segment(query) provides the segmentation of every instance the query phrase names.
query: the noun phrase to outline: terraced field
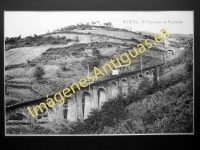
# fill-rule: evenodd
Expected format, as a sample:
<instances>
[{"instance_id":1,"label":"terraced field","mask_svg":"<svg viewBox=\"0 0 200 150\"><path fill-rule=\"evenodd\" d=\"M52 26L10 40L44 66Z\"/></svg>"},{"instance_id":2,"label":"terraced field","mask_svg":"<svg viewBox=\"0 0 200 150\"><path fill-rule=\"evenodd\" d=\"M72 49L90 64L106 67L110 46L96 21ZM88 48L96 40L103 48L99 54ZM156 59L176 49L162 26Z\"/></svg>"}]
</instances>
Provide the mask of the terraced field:
<instances>
[{"instance_id":1,"label":"terraced field","mask_svg":"<svg viewBox=\"0 0 200 150\"><path fill-rule=\"evenodd\" d=\"M39 56L47 50L52 47L64 47L69 46L72 44L70 43L71 44L55 45L48 45L42 46L44 45L39 46L29 47L25 47L15 48L8 51L6 51L5 56L5 66L10 65L23 63L27 63L27 60L31 60Z\"/></svg>"}]
</instances>

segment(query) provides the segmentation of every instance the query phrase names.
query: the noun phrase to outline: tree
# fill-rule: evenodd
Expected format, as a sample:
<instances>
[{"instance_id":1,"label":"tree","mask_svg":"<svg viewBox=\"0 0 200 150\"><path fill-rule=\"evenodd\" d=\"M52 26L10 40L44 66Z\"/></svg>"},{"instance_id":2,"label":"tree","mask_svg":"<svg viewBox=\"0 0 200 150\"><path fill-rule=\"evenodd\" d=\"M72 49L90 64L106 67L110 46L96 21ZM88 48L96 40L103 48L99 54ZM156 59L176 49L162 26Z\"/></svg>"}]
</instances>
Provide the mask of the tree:
<instances>
[{"instance_id":1,"label":"tree","mask_svg":"<svg viewBox=\"0 0 200 150\"><path fill-rule=\"evenodd\" d=\"M131 31L132 29L132 27L128 26L127 25L125 29Z\"/></svg>"},{"instance_id":2,"label":"tree","mask_svg":"<svg viewBox=\"0 0 200 150\"><path fill-rule=\"evenodd\" d=\"M100 21L96 21L96 24L100 26L100 24L101 26Z\"/></svg>"},{"instance_id":3,"label":"tree","mask_svg":"<svg viewBox=\"0 0 200 150\"><path fill-rule=\"evenodd\" d=\"M40 77L42 77L45 73L44 72L44 68L41 66L36 66L34 74L34 76L38 78L39 81Z\"/></svg>"},{"instance_id":4,"label":"tree","mask_svg":"<svg viewBox=\"0 0 200 150\"><path fill-rule=\"evenodd\" d=\"M111 22L108 22L107 25L111 27L113 26Z\"/></svg>"},{"instance_id":5,"label":"tree","mask_svg":"<svg viewBox=\"0 0 200 150\"><path fill-rule=\"evenodd\" d=\"M5 44L9 43L9 39L10 41L9 37L6 37L5 40Z\"/></svg>"},{"instance_id":6,"label":"tree","mask_svg":"<svg viewBox=\"0 0 200 150\"><path fill-rule=\"evenodd\" d=\"M92 25L95 25L97 23L93 22L92 21Z\"/></svg>"},{"instance_id":7,"label":"tree","mask_svg":"<svg viewBox=\"0 0 200 150\"><path fill-rule=\"evenodd\" d=\"M103 25L107 26L107 23L103 23Z\"/></svg>"},{"instance_id":8,"label":"tree","mask_svg":"<svg viewBox=\"0 0 200 150\"><path fill-rule=\"evenodd\" d=\"M18 38L19 41L21 38L21 34Z\"/></svg>"},{"instance_id":9,"label":"tree","mask_svg":"<svg viewBox=\"0 0 200 150\"><path fill-rule=\"evenodd\" d=\"M28 58L27 63L31 63L31 62Z\"/></svg>"},{"instance_id":10,"label":"tree","mask_svg":"<svg viewBox=\"0 0 200 150\"><path fill-rule=\"evenodd\" d=\"M35 33L34 36L34 38L37 38L38 37Z\"/></svg>"},{"instance_id":11,"label":"tree","mask_svg":"<svg viewBox=\"0 0 200 150\"><path fill-rule=\"evenodd\" d=\"M158 79L157 69L156 67L153 71L153 86L151 87L156 88L158 88L158 81L157 77Z\"/></svg>"}]
</instances>

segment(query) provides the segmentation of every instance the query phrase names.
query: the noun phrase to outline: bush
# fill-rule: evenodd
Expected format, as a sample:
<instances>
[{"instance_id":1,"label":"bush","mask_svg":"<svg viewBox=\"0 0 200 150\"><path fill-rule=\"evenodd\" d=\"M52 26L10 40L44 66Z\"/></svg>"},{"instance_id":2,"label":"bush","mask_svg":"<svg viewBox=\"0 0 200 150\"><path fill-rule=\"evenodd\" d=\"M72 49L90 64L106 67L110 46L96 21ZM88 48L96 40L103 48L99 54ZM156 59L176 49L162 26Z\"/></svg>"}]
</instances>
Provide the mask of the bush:
<instances>
[{"instance_id":1,"label":"bush","mask_svg":"<svg viewBox=\"0 0 200 150\"><path fill-rule=\"evenodd\" d=\"M114 127L105 127L102 133L103 134L132 134L145 133L145 128L141 120L137 120L137 121L133 119L128 119L124 121L123 121L119 124L118 124Z\"/></svg>"},{"instance_id":2,"label":"bush","mask_svg":"<svg viewBox=\"0 0 200 150\"><path fill-rule=\"evenodd\" d=\"M107 126L111 127L115 126L115 124L120 122L120 120L124 120L126 118L127 112L125 111L126 105L126 101L122 99L119 97L120 98L110 100L106 102L105 103L102 107L101 110L101 121L100 125L102 130L105 127L103 126Z\"/></svg>"},{"instance_id":3,"label":"bush","mask_svg":"<svg viewBox=\"0 0 200 150\"><path fill-rule=\"evenodd\" d=\"M97 134L101 133L104 129L104 127L113 127L122 120L126 119L127 115L126 106L126 101L122 100L120 97L117 99L113 99L108 101L103 104L101 110L97 109L93 109L88 116L88 118L83 121L83 122L79 120L71 125L70 128L69 133L72 134Z\"/></svg>"},{"instance_id":4,"label":"bush","mask_svg":"<svg viewBox=\"0 0 200 150\"><path fill-rule=\"evenodd\" d=\"M155 122L156 118L155 114L150 110L147 110L144 114L142 118L142 120L144 124L144 125L153 124Z\"/></svg>"},{"instance_id":5,"label":"bush","mask_svg":"<svg viewBox=\"0 0 200 150\"><path fill-rule=\"evenodd\" d=\"M122 46L127 46L126 43L123 43Z\"/></svg>"},{"instance_id":6,"label":"bush","mask_svg":"<svg viewBox=\"0 0 200 150\"><path fill-rule=\"evenodd\" d=\"M60 42L55 40L56 41L52 41L51 44L60 44Z\"/></svg>"},{"instance_id":7,"label":"bush","mask_svg":"<svg viewBox=\"0 0 200 150\"><path fill-rule=\"evenodd\" d=\"M188 61L187 63L186 61L185 69L188 73L191 77L192 76L193 66L193 65L192 61Z\"/></svg>"},{"instance_id":8,"label":"bush","mask_svg":"<svg viewBox=\"0 0 200 150\"><path fill-rule=\"evenodd\" d=\"M35 77L39 79L38 80L45 74L44 71L44 70L43 66L39 65L37 66L36 66L34 74Z\"/></svg>"},{"instance_id":9,"label":"bush","mask_svg":"<svg viewBox=\"0 0 200 150\"><path fill-rule=\"evenodd\" d=\"M77 37L76 35L75 40L76 42L80 42L78 35Z\"/></svg>"},{"instance_id":10,"label":"bush","mask_svg":"<svg viewBox=\"0 0 200 150\"><path fill-rule=\"evenodd\" d=\"M77 52L74 52L70 53L74 56L76 56L80 54Z\"/></svg>"},{"instance_id":11,"label":"bush","mask_svg":"<svg viewBox=\"0 0 200 150\"><path fill-rule=\"evenodd\" d=\"M137 39L133 38L129 39L132 41L137 41Z\"/></svg>"},{"instance_id":12,"label":"bush","mask_svg":"<svg viewBox=\"0 0 200 150\"><path fill-rule=\"evenodd\" d=\"M148 35L144 35L144 37L154 40L154 36Z\"/></svg>"},{"instance_id":13,"label":"bush","mask_svg":"<svg viewBox=\"0 0 200 150\"><path fill-rule=\"evenodd\" d=\"M132 93L129 95L128 96L127 100L126 98L127 104L128 105L129 105L134 102L137 102L142 99L146 97L146 95L141 94L141 93L138 89L137 91Z\"/></svg>"},{"instance_id":14,"label":"bush","mask_svg":"<svg viewBox=\"0 0 200 150\"><path fill-rule=\"evenodd\" d=\"M145 80L141 82L138 88L139 94L140 96L144 95L145 96L153 93L153 89L152 84L149 80L148 78L142 78Z\"/></svg>"},{"instance_id":15,"label":"bush","mask_svg":"<svg viewBox=\"0 0 200 150\"><path fill-rule=\"evenodd\" d=\"M108 44L107 47L114 47L110 44Z\"/></svg>"},{"instance_id":16,"label":"bush","mask_svg":"<svg viewBox=\"0 0 200 150\"><path fill-rule=\"evenodd\" d=\"M72 39L66 39L66 42L68 42L72 41Z\"/></svg>"},{"instance_id":17,"label":"bush","mask_svg":"<svg viewBox=\"0 0 200 150\"><path fill-rule=\"evenodd\" d=\"M63 71L69 71L71 69L69 68L68 68L64 65L62 65L61 68Z\"/></svg>"},{"instance_id":18,"label":"bush","mask_svg":"<svg viewBox=\"0 0 200 150\"><path fill-rule=\"evenodd\" d=\"M28 58L27 63L31 63L31 62Z\"/></svg>"}]
</instances>

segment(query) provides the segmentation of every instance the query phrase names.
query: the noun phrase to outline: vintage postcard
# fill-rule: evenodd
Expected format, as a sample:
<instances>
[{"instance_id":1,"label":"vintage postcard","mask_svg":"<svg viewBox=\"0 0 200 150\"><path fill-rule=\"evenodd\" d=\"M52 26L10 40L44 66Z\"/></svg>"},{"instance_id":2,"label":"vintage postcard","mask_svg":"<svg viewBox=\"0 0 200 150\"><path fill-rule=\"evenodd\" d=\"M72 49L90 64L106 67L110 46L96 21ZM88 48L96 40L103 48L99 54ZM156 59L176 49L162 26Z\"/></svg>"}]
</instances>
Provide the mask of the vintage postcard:
<instances>
[{"instance_id":1,"label":"vintage postcard","mask_svg":"<svg viewBox=\"0 0 200 150\"><path fill-rule=\"evenodd\" d=\"M53 135L62 136L119 135L194 134L194 60L194 11L4 11L4 39L5 43L4 47L5 107L5 136L16 136Z\"/></svg>"}]
</instances>

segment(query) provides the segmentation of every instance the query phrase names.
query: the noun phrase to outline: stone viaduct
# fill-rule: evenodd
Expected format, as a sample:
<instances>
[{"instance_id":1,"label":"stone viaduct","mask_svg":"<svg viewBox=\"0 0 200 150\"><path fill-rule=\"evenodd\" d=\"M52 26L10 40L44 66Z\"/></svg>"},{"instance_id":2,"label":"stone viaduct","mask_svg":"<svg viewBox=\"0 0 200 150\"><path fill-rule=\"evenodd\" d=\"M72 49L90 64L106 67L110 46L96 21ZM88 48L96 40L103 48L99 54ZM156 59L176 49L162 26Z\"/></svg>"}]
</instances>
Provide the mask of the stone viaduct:
<instances>
[{"instance_id":1,"label":"stone viaduct","mask_svg":"<svg viewBox=\"0 0 200 150\"><path fill-rule=\"evenodd\" d=\"M74 94L70 98L66 98L65 101L66 102L63 106L59 106L60 103L56 103L54 107L47 110L43 109L45 113L41 113L38 110L39 116L32 118L27 109L28 106L32 107L37 105L41 102L46 102L46 97L30 101L27 101L16 104L11 105L6 107L6 124L13 123L24 123L28 124L43 123L50 122L58 120L62 120L75 121L78 119L82 120L86 119L91 109L100 109L103 103L110 99L117 98L118 95L125 97L132 93L136 91L139 85L143 79L143 77L147 77L151 81L153 82L154 75L156 72L158 82L162 78L164 67L164 63L158 65L144 69L136 71L131 71L119 73L119 74L103 80L93 83L89 87L82 89Z\"/></svg>"},{"instance_id":2,"label":"stone viaduct","mask_svg":"<svg viewBox=\"0 0 200 150\"><path fill-rule=\"evenodd\" d=\"M163 72L166 67L163 62L161 64L140 70L135 71L127 70L122 67L119 71L119 75L112 76L95 82L88 87L80 90L80 91L77 90L75 94L72 94L72 97L65 99L65 103L63 106L59 106L60 103L56 103L56 104L53 108L43 109L44 112L42 114L39 110L38 113L39 115L34 118L33 119L27 109L28 106L33 107L40 104L42 102L46 102L46 97L29 101L24 101L12 105L6 106L6 112L5 116L7 124L19 123L26 124L31 124L44 123L61 120L76 121L77 119L82 120L87 118L89 113L90 113L91 109L100 109L103 103L111 99L115 99L120 95L125 98L132 93L136 91L139 85L146 76L153 84L153 79L156 73L158 82L162 78ZM174 56L174 50L159 50L161 57L165 52L168 60L172 60Z\"/></svg>"}]
</instances>

